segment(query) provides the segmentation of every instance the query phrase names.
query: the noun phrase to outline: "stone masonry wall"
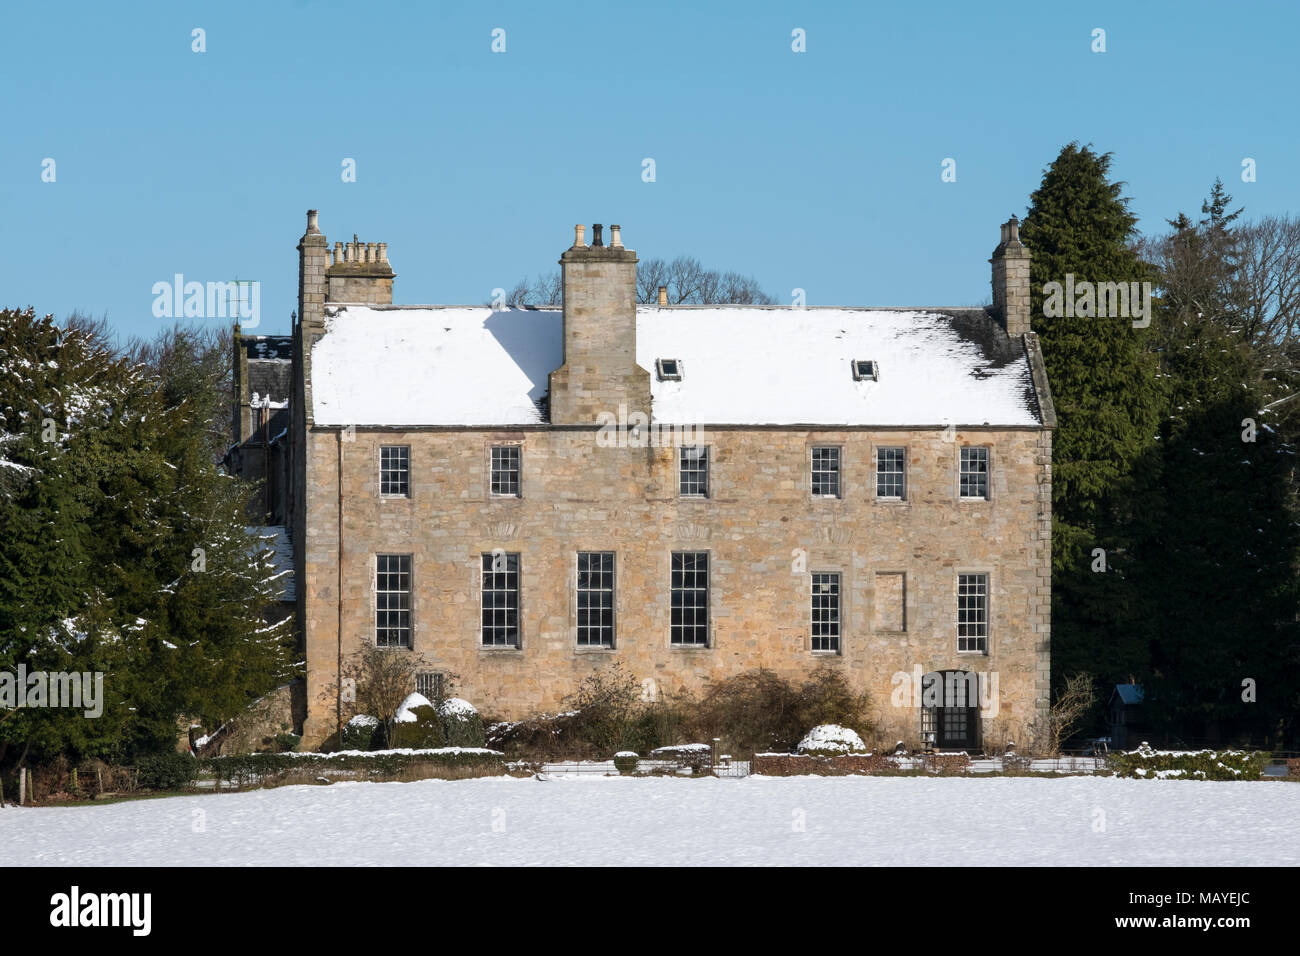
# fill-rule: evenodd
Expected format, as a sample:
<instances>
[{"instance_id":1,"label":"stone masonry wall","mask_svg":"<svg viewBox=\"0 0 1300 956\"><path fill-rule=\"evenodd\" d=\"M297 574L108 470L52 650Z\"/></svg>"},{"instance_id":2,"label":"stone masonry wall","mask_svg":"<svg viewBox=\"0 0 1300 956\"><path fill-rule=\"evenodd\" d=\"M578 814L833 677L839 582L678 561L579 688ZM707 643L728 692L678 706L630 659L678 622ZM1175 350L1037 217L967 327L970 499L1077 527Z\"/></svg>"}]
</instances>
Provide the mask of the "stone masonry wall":
<instances>
[{"instance_id":1,"label":"stone masonry wall","mask_svg":"<svg viewBox=\"0 0 1300 956\"><path fill-rule=\"evenodd\" d=\"M919 743L920 717L915 707L898 707L894 674L954 668L998 674L996 714L985 713L984 732L989 742L1029 743L1030 724L1047 704L1050 629L1050 433L1037 430L962 430L949 442L937 431L711 429L711 497L705 501L677 496L677 449L599 447L594 429L357 431L353 441L339 441L337 431L308 429L305 548L299 554L308 672L306 746L316 746L335 729L335 682L338 654L338 453L343 453L342 650L346 658L374 639L374 554L412 554L413 650L424 669L458 674L458 693L491 717L514 718L558 708L584 677L619 660L649 692L672 692L761 666L798 680L818 666L835 667L872 694L883 742ZM709 551L711 571L711 637L706 649L673 647L669 635L669 558L674 550ZM581 649L576 645L575 553L580 550L616 551L616 648ZM480 556L497 548L521 555L521 648L480 647ZM956 652L957 575L964 570L989 574L991 623L987 655ZM811 651L811 571L841 573L843 631L840 654ZM873 448L879 444L907 447L907 501L874 499ZM958 459L961 445L991 446L991 501L958 500ZM522 497L494 498L488 490L489 448L513 442L522 445ZM411 497L379 498L378 463L381 443L411 446ZM814 443L842 446L842 498L810 497L809 457Z\"/></svg>"}]
</instances>

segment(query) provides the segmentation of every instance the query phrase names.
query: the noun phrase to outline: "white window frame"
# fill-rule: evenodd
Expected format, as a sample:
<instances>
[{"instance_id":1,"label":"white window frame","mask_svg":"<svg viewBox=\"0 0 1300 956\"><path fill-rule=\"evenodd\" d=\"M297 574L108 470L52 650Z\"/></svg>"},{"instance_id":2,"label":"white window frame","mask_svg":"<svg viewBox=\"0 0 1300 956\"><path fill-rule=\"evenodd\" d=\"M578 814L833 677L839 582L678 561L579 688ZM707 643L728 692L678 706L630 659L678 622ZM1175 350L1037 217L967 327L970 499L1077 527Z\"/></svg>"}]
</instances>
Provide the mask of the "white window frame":
<instances>
[{"instance_id":1,"label":"white window frame","mask_svg":"<svg viewBox=\"0 0 1300 956\"><path fill-rule=\"evenodd\" d=\"M987 445L962 445L958 450L958 461L957 488L959 500L968 501L990 501L992 497L993 456L991 447ZM964 490L964 477L968 475L980 475L979 471L968 471L965 467L967 463L967 452L983 451L984 470L983 475L984 493L980 495L967 495Z\"/></svg>"},{"instance_id":2,"label":"white window frame","mask_svg":"<svg viewBox=\"0 0 1300 956\"><path fill-rule=\"evenodd\" d=\"M411 446L407 444L379 445L379 487L380 497L386 499L399 499L411 497ZM399 492L385 491L386 474L385 461L385 452L403 451L403 466L400 471L405 491ZM386 471L395 470L390 468Z\"/></svg>"},{"instance_id":3,"label":"white window frame","mask_svg":"<svg viewBox=\"0 0 1300 956\"><path fill-rule=\"evenodd\" d=\"M838 499L843 497L844 482L843 477L844 472L843 463L844 455L842 446L829 444L817 444L809 446L810 493L813 498ZM829 474L834 476L835 491L831 493L817 492L816 487L818 474L825 475ZM834 470L824 468L818 469L818 463L817 452L834 452Z\"/></svg>"},{"instance_id":4,"label":"white window frame","mask_svg":"<svg viewBox=\"0 0 1300 956\"><path fill-rule=\"evenodd\" d=\"M488 446L488 492L491 497L503 499L513 499L522 497L523 472L522 465L522 445L515 443L499 443ZM514 483L514 491L496 491L498 468L498 452L505 452L513 449L514 469L502 468L502 474L509 475L513 471Z\"/></svg>"},{"instance_id":5,"label":"white window frame","mask_svg":"<svg viewBox=\"0 0 1300 956\"><path fill-rule=\"evenodd\" d=\"M578 648L584 650L615 649L617 637L617 559L615 551L583 550L575 554L575 588L574 592L576 623L576 643ZM583 624L582 596L584 594L609 594L609 623ZM608 586L582 587L582 563L584 554L609 558L609 570L586 571L587 574L608 575ZM590 632L594 631L598 636L597 641L583 640L584 629ZM608 639L603 638L608 629Z\"/></svg>"},{"instance_id":6,"label":"white window frame","mask_svg":"<svg viewBox=\"0 0 1300 956\"><path fill-rule=\"evenodd\" d=\"M873 490L873 496L876 500L885 501L906 501L908 497L908 451L905 445L878 445L873 448L872 474ZM881 452L900 452L900 472L887 472L888 475L898 475L901 487L899 495L884 495L880 494L881 462Z\"/></svg>"},{"instance_id":7,"label":"white window frame","mask_svg":"<svg viewBox=\"0 0 1300 956\"><path fill-rule=\"evenodd\" d=\"M505 568L495 571L493 564L498 554L492 552L483 552L480 557L478 643L480 648L487 650L519 650L522 646L522 566L521 555L517 552L500 552L505 561ZM499 607L493 602L494 621L491 625L485 624L484 617L488 610L486 597L490 594L513 595L514 629L514 640L496 640L496 631L509 628L510 606ZM490 588L487 575L503 574L507 576L504 587L497 588L494 580ZM497 624L495 618L497 612L505 615L505 623ZM491 641L487 639L489 626L493 632ZM514 574L513 587L510 586L510 574ZM509 568L513 558L514 569Z\"/></svg>"},{"instance_id":8,"label":"white window frame","mask_svg":"<svg viewBox=\"0 0 1300 956\"><path fill-rule=\"evenodd\" d=\"M712 565L710 551L672 551L670 558L670 579L669 628L670 646L675 648L702 649L711 647L712 593ZM679 590L685 594L703 592L703 604L693 604L692 609L698 612L702 606L704 616L704 622L693 621L688 625L684 623L674 624L671 619L673 593ZM699 587L694 578L689 587L684 583L680 589L673 584L673 577L678 571L673 566L677 557L690 555L698 559L703 556L704 587ZM684 634L689 626L693 637L703 628L703 641L693 640L678 640L678 633ZM697 567L690 569L682 568L680 572L684 575L691 572L698 575L701 570Z\"/></svg>"},{"instance_id":9,"label":"white window frame","mask_svg":"<svg viewBox=\"0 0 1300 956\"><path fill-rule=\"evenodd\" d=\"M990 653L992 615L991 611L992 577L988 571L958 571L956 578L955 627L957 653L986 656ZM963 621L963 598L972 597L982 597L982 620ZM965 578L978 578L983 580L977 584L982 588L982 593L963 592L963 587L975 587L977 582L963 583Z\"/></svg>"},{"instance_id":10,"label":"white window frame","mask_svg":"<svg viewBox=\"0 0 1300 956\"><path fill-rule=\"evenodd\" d=\"M835 656L842 653L844 632L843 575L840 571L829 570L810 572L810 647L813 653ZM819 611L827 611L826 607L818 608L818 595L826 596L827 592L818 589L828 585L834 588L828 595L834 598L832 607L833 619L819 621ZM833 633L820 635L817 632L819 623L823 625L833 625ZM817 643L819 639L829 642L832 646L817 647ZM819 582L818 578L833 579Z\"/></svg>"},{"instance_id":11,"label":"white window frame","mask_svg":"<svg viewBox=\"0 0 1300 956\"><path fill-rule=\"evenodd\" d=\"M374 622L373 639L375 647L388 648L413 648L413 561L411 553L384 553L375 554L373 585L374 591ZM405 576L405 588L381 587L381 575ZM380 624L381 614L398 614L398 625ZM381 595L399 595L398 607L385 606L381 608L380 604L389 605L389 600L381 600ZM381 633L397 632L398 639L381 642ZM398 559L399 565L396 570L387 567L387 560ZM400 624L401 614L405 614L405 624ZM384 585L393 583L385 580ZM400 640L404 634L406 641ZM403 594L406 600L399 599Z\"/></svg>"},{"instance_id":12,"label":"white window frame","mask_svg":"<svg viewBox=\"0 0 1300 956\"><path fill-rule=\"evenodd\" d=\"M691 499L709 499L712 479L711 470L711 445L693 445L691 446L679 446L678 451L677 488L679 497ZM683 491L683 487L688 473L698 475L701 471L703 475L703 491L695 491L691 492ZM695 461L703 463L703 469L697 468L687 469L687 454L695 450L700 453Z\"/></svg>"}]
</instances>

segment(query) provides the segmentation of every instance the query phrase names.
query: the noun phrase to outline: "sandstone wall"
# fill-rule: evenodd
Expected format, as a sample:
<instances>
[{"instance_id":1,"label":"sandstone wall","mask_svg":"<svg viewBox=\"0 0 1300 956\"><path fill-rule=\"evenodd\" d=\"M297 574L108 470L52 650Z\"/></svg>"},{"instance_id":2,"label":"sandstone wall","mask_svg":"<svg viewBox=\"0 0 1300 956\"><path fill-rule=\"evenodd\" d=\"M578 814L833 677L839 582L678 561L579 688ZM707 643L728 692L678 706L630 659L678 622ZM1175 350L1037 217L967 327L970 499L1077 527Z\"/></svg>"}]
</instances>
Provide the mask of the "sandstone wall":
<instances>
[{"instance_id":1,"label":"sandstone wall","mask_svg":"<svg viewBox=\"0 0 1300 956\"><path fill-rule=\"evenodd\" d=\"M511 718L558 707L586 675L619 661L651 692L670 692L763 665L797 680L819 664L839 669L874 697L884 739L919 744L918 711L891 706L895 673L960 668L998 675L997 714L984 720L985 734L1028 744L1028 723L1047 705L1050 619L1050 431L964 430L946 442L938 431L711 429L711 498L702 500L677 497L677 449L599 447L594 430L549 428L492 431L356 431L354 441L339 441L337 431L307 431L307 519L299 580L305 615L309 710L304 745L313 747L335 730L334 694L339 638L338 453L343 459L342 647L346 657L374 638L374 554L412 554L413 652L426 670L459 674L458 692L490 716ZM580 648L576 645L575 553L580 550L616 551L617 639L613 650ZM706 649L671 646L669 627L669 558L674 550L709 551L711 568L711 640ZM497 548L520 554L522 640L518 650L480 646L480 555ZM990 576L989 653L957 653L957 574L983 571ZM813 652L810 637L811 571L841 573L843 630L840 653ZM907 501L874 499L873 447L879 445L907 447ZM522 497L496 499L488 493L489 448L510 442L522 444ZM991 500L958 500L959 447L991 446ZM817 443L842 446L842 498L810 497L809 449ZM379 445L411 445L411 497L378 497Z\"/></svg>"}]
</instances>

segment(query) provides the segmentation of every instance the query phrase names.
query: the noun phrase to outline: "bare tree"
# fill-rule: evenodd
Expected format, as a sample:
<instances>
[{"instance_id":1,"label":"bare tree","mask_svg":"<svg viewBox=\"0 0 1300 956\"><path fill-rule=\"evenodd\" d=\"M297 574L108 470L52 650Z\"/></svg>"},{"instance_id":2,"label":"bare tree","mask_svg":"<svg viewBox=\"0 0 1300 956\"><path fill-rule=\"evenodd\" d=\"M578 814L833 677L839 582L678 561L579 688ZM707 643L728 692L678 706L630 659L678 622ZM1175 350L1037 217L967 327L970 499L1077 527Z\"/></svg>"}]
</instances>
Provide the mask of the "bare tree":
<instances>
[{"instance_id":1,"label":"bare tree","mask_svg":"<svg viewBox=\"0 0 1300 956\"><path fill-rule=\"evenodd\" d=\"M696 257L679 256L670 261L658 258L644 260L638 263L636 300L646 305L658 302L658 288L666 287L669 304L774 304L776 300L763 291L755 278L732 271L723 272L705 268ZM505 302L509 307L551 305L560 305L562 301L562 284L559 270L539 276L531 282L526 278L519 281L506 293Z\"/></svg>"},{"instance_id":2,"label":"bare tree","mask_svg":"<svg viewBox=\"0 0 1300 956\"><path fill-rule=\"evenodd\" d=\"M406 698L414 691L417 666L411 654L401 649L379 647L370 645L357 652L349 662L344 672L345 685L350 681L355 688L357 712L374 716L383 724L387 740L392 741L396 716Z\"/></svg>"},{"instance_id":3,"label":"bare tree","mask_svg":"<svg viewBox=\"0 0 1300 956\"><path fill-rule=\"evenodd\" d=\"M1034 749L1050 755L1059 755L1061 742L1069 738L1096 703L1096 692L1092 676L1087 673L1078 673L1066 679L1065 685L1049 709L1045 722L1036 719L1032 728Z\"/></svg>"}]
</instances>

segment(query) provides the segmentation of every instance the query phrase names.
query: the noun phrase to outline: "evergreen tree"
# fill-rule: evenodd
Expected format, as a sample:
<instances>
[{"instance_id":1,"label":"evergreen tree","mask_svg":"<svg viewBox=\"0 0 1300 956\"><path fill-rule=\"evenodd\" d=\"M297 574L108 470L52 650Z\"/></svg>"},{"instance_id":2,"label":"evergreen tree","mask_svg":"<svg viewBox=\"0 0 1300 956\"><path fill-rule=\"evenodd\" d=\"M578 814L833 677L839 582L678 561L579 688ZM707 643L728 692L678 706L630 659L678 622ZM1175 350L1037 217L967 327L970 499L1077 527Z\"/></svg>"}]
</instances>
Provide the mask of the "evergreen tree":
<instances>
[{"instance_id":1,"label":"evergreen tree","mask_svg":"<svg viewBox=\"0 0 1300 956\"><path fill-rule=\"evenodd\" d=\"M1109 683L1144 665L1145 651L1128 633L1135 600L1129 573L1131 540L1126 532L1133 510L1133 468L1154 441L1162 403L1161 386L1153 356L1145 349L1146 331L1132 327L1132 318L1044 314L1044 286L1050 282L1066 283L1068 273L1078 283L1140 282L1153 280L1153 270L1135 250L1136 224L1119 182L1109 180L1111 156L1071 142L1045 171L1020 232L1032 255L1031 272L1032 324L1039 334L1059 422L1053 441L1053 672L1058 676L1087 669Z\"/></svg>"},{"instance_id":2,"label":"evergreen tree","mask_svg":"<svg viewBox=\"0 0 1300 956\"><path fill-rule=\"evenodd\" d=\"M1196 224L1183 213L1168 221L1175 231L1156 245L1163 296L1154 339L1168 393L1168 406L1160 428L1161 440L1140 473L1135 577L1145 601L1134 628L1150 649L1147 711L1174 737L1190 744L1217 743L1230 736L1277 740L1295 733L1295 713L1300 700L1300 645L1296 622L1300 607L1295 559L1300 546L1290 485L1295 453L1261 415L1265 399L1248 343L1236 332L1240 293L1235 222L1241 210L1230 212L1231 198L1217 180Z\"/></svg>"},{"instance_id":3,"label":"evergreen tree","mask_svg":"<svg viewBox=\"0 0 1300 956\"><path fill-rule=\"evenodd\" d=\"M288 676L287 626L267 627L261 616L275 589L268 548L245 531L242 486L215 466L208 417L176 383L192 378L182 351L172 351L171 377L113 353L99 331L75 323L65 330L29 311L0 311L0 542L0 668L104 673L104 715L90 721L79 711L44 708L0 712L0 762L31 751L32 757L93 754L113 758L174 745L180 713L220 723Z\"/></svg>"}]
</instances>

